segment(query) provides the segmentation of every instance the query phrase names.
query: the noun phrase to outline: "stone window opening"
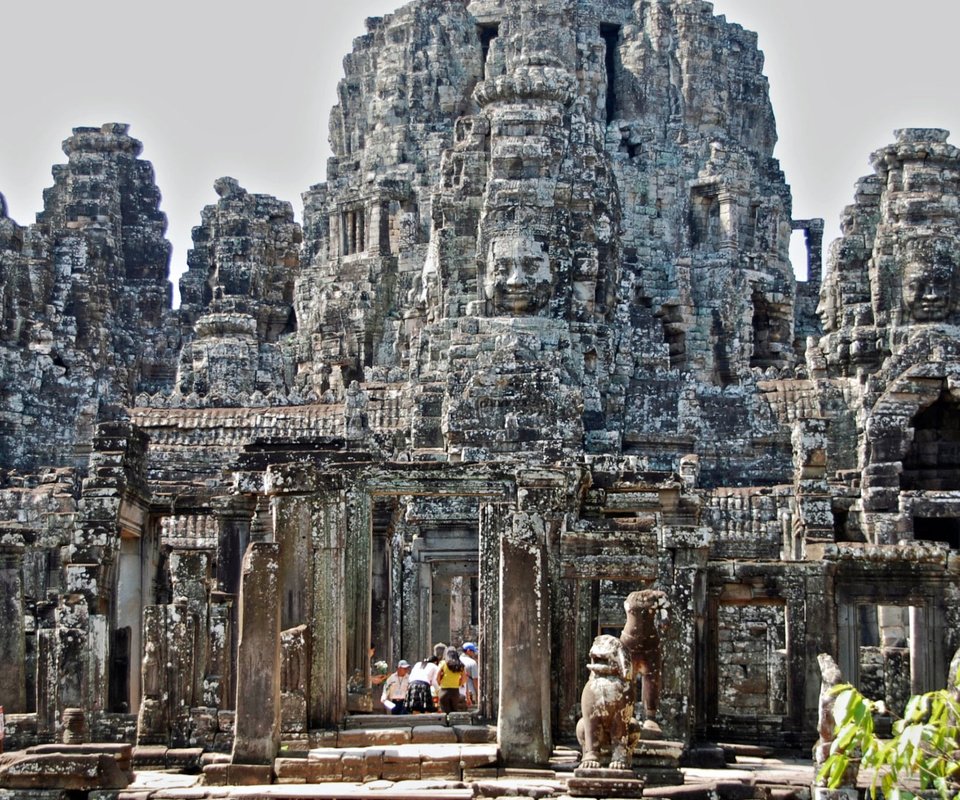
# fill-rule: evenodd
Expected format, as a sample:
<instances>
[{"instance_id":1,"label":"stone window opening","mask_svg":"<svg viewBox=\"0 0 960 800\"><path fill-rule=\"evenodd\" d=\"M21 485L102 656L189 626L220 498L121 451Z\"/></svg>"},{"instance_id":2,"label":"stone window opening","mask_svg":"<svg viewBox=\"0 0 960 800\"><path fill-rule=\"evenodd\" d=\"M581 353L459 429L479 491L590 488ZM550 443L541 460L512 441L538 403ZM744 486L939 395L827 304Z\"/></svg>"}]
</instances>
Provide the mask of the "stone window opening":
<instances>
[{"instance_id":1,"label":"stone window opening","mask_svg":"<svg viewBox=\"0 0 960 800\"><path fill-rule=\"evenodd\" d=\"M946 677L946 665L940 636L942 632L942 612L928 604L912 605L910 599L900 604L881 597L871 598L861 597L839 605L839 664L845 680L859 687L867 696L883 699L889 708L902 709L910 695L932 690L942 685Z\"/></svg>"},{"instance_id":2,"label":"stone window opening","mask_svg":"<svg viewBox=\"0 0 960 800\"><path fill-rule=\"evenodd\" d=\"M117 628L113 633L110 655L111 663L110 680L108 690L108 704L111 711L115 713L131 713L130 705L131 631L130 627Z\"/></svg>"},{"instance_id":3,"label":"stone window opening","mask_svg":"<svg viewBox=\"0 0 960 800\"><path fill-rule=\"evenodd\" d=\"M832 511L834 538L835 542L848 543L866 543L867 540L859 526L857 517L851 514L849 508L843 508L833 507Z\"/></svg>"},{"instance_id":4,"label":"stone window opening","mask_svg":"<svg viewBox=\"0 0 960 800\"><path fill-rule=\"evenodd\" d=\"M692 248L718 248L720 241L720 205L718 196L714 187L695 187L691 193L689 226L690 230L690 243Z\"/></svg>"},{"instance_id":5,"label":"stone window opening","mask_svg":"<svg viewBox=\"0 0 960 800\"><path fill-rule=\"evenodd\" d=\"M910 424L913 434L903 465L900 480L901 489L927 491L960 491L960 403L944 390L938 400L915 415Z\"/></svg>"},{"instance_id":6,"label":"stone window opening","mask_svg":"<svg viewBox=\"0 0 960 800\"><path fill-rule=\"evenodd\" d=\"M914 540L919 541L947 544L951 550L960 550L960 519L949 517L913 517Z\"/></svg>"},{"instance_id":7,"label":"stone window opening","mask_svg":"<svg viewBox=\"0 0 960 800\"><path fill-rule=\"evenodd\" d=\"M746 231L745 242L747 251L754 251L758 250L758 236L757 236L760 219L761 207L759 203L751 203L750 210L746 218Z\"/></svg>"},{"instance_id":8,"label":"stone window opening","mask_svg":"<svg viewBox=\"0 0 960 800\"><path fill-rule=\"evenodd\" d=\"M349 256L361 253L366 249L365 215L362 206L341 212L341 251L343 256Z\"/></svg>"},{"instance_id":9,"label":"stone window opening","mask_svg":"<svg viewBox=\"0 0 960 800\"><path fill-rule=\"evenodd\" d=\"M675 305L666 305L661 309L660 317L665 341L668 347L670 365L670 369L681 369L687 364L686 341L686 333L683 324L683 317L680 307Z\"/></svg>"},{"instance_id":10,"label":"stone window opening","mask_svg":"<svg viewBox=\"0 0 960 800\"><path fill-rule=\"evenodd\" d=\"M737 383L737 377L731 366L728 348L727 334L724 328L721 312L718 308L712 311L713 321L711 333L713 341L714 369L713 379L720 387L726 387Z\"/></svg>"},{"instance_id":11,"label":"stone window opening","mask_svg":"<svg viewBox=\"0 0 960 800\"><path fill-rule=\"evenodd\" d=\"M609 125L616 117L618 98L617 94L618 56L618 48L621 36L621 26L609 24L601 24L599 32L605 43L605 56L606 98L606 121Z\"/></svg>"},{"instance_id":12,"label":"stone window opening","mask_svg":"<svg viewBox=\"0 0 960 800\"><path fill-rule=\"evenodd\" d=\"M492 43L499 35L499 22L482 23L477 26L477 31L481 46L482 56L482 64L485 70L489 56Z\"/></svg>"},{"instance_id":13,"label":"stone window opening","mask_svg":"<svg viewBox=\"0 0 960 800\"><path fill-rule=\"evenodd\" d=\"M768 301L765 295L759 290L754 292L752 297L753 313L752 325L753 333L753 343L751 359L751 367L764 369L781 365L784 359L784 342L786 338L784 331L788 326L787 321L784 317L784 309Z\"/></svg>"}]
</instances>

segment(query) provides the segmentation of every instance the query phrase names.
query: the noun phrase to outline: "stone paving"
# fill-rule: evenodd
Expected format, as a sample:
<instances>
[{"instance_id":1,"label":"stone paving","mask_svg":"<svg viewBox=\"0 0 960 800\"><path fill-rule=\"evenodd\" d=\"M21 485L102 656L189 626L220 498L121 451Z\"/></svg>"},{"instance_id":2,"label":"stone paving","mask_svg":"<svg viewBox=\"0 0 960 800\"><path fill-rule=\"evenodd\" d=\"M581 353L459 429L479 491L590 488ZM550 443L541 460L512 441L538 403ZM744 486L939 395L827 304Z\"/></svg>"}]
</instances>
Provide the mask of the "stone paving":
<instances>
[{"instance_id":1,"label":"stone paving","mask_svg":"<svg viewBox=\"0 0 960 800\"><path fill-rule=\"evenodd\" d=\"M216 798L266 797L273 798L381 798L389 800L464 800L475 797L567 797L566 780L569 774L561 770L513 770L493 766L487 776L476 780L392 780L344 781L306 784L286 783L251 786L206 786L203 776L150 771L138 772L134 783L121 792L98 792L90 795L91 800L204 800ZM643 797L727 800L748 800L752 798L767 798L809 800L814 768L809 760L750 757L739 756L736 763L725 769L683 768L684 786L648 788ZM485 754L489 748L484 746L461 746L461 755ZM429 750L436 755L444 754L433 746ZM403 746L389 750L403 750Z\"/></svg>"}]
</instances>

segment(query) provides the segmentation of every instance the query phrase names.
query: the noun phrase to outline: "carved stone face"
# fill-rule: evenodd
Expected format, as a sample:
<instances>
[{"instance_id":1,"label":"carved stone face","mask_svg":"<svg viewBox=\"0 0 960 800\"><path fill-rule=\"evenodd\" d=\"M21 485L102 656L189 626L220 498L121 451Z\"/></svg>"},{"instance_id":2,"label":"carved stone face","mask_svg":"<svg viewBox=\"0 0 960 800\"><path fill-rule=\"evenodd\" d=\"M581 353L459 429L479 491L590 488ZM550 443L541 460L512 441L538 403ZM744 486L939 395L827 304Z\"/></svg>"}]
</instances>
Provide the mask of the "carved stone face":
<instances>
[{"instance_id":1,"label":"carved stone face","mask_svg":"<svg viewBox=\"0 0 960 800\"><path fill-rule=\"evenodd\" d=\"M485 296L492 304L495 311L507 315L534 315L546 305L552 295L554 282L549 256L543 243L536 240L532 234L519 232L511 235L494 238L488 247L484 285Z\"/></svg>"},{"instance_id":2,"label":"carved stone face","mask_svg":"<svg viewBox=\"0 0 960 800\"><path fill-rule=\"evenodd\" d=\"M903 299L904 306L910 318L918 322L941 321L949 315L955 303L956 265L945 243L938 241L929 241L916 244L909 248L902 281Z\"/></svg>"}]
</instances>

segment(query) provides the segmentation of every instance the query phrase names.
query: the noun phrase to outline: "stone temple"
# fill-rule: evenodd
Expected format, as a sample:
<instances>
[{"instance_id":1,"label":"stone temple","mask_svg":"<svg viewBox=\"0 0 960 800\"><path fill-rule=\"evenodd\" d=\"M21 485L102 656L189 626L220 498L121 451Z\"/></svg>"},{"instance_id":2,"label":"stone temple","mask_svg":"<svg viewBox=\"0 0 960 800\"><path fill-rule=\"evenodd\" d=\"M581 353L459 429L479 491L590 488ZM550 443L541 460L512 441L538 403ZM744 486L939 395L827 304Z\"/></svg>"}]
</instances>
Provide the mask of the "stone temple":
<instances>
[{"instance_id":1,"label":"stone temple","mask_svg":"<svg viewBox=\"0 0 960 800\"><path fill-rule=\"evenodd\" d=\"M126 124L73 130L35 223L21 227L0 204L0 680L8 749L79 738L231 753L235 764L271 764L281 741L317 741L371 707L371 660L422 659L437 641L480 643L480 719L494 726L504 763L544 765L556 743L574 740L591 641L622 626L624 597L640 589L662 590L670 601L658 722L669 740L811 746L816 736L821 653L832 653L847 679L897 707L910 692L945 686L949 658L960 641L960 152L940 129L906 129L873 155L822 269L822 219L793 219L790 190L773 154L777 134L756 37L697 0L414 0L387 17L370 19L344 63L326 180L305 190L301 226L290 203L247 191L232 177L216 181L216 201L202 211L174 310L159 188ZM793 231L807 238L806 281L797 281L788 248Z\"/></svg>"}]
</instances>

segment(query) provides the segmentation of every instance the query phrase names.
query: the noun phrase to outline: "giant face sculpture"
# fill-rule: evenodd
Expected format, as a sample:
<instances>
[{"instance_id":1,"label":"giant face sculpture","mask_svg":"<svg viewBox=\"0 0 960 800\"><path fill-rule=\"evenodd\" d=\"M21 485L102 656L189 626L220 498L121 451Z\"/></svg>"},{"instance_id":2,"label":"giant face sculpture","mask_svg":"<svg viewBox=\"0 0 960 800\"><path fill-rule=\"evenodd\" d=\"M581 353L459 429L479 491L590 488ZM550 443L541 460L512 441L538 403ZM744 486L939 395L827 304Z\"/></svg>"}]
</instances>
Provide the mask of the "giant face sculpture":
<instances>
[{"instance_id":1,"label":"giant face sculpture","mask_svg":"<svg viewBox=\"0 0 960 800\"><path fill-rule=\"evenodd\" d=\"M931 322L945 320L955 306L956 275L957 269L953 249L948 239L918 239L908 245L903 269L902 282L903 304L909 318L917 322Z\"/></svg>"},{"instance_id":2,"label":"giant face sculpture","mask_svg":"<svg viewBox=\"0 0 960 800\"><path fill-rule=\"evenodd\" d=\"M506 315L533 315L545 307L552 295L555 280L546 245L528 232L518 231L493 237L490 242L487 250L484 293L496 313Z\"/></svg>"}]
</instances>

